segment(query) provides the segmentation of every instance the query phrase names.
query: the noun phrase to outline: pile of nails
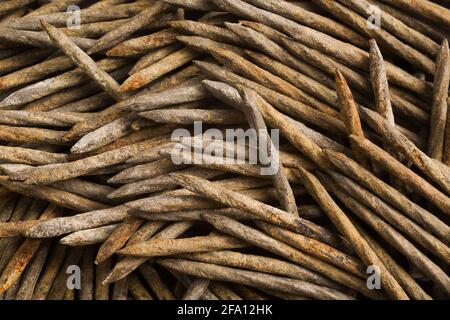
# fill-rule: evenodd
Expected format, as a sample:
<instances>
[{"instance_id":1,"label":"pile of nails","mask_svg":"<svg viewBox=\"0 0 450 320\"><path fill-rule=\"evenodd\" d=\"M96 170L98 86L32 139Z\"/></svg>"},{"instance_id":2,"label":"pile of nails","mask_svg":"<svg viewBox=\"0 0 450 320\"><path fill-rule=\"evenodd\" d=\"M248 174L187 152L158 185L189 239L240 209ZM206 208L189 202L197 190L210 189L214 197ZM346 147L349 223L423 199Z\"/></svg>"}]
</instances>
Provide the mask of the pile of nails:
<instances>
[{"instance_id":1,"label":"pile of nails","mask_svg":"<svg viewBox=\"0 0 450 320\"><path fill-rule=\"evenodd\" d=\"M213 300L312 299L448 299L450 295L450 145L449 78L450 1L446 0L313 0L309 1L259 0L1 0L0 5L0 299L106 300L197 299Z\"/></svg>"}]
</instances>

